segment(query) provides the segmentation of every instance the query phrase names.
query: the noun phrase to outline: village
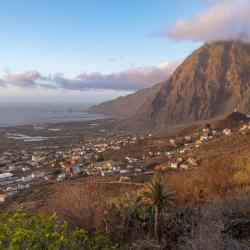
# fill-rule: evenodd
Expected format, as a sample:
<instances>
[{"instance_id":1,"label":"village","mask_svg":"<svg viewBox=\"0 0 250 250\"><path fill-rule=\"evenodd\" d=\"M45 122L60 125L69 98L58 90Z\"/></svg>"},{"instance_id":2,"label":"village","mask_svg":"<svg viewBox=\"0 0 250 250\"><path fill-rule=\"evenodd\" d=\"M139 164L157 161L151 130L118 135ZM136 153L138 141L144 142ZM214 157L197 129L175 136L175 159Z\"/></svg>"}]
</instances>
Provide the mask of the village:
<instances>
[{"instance_id":1,"label":"village","mask_svg":"<svg viewBox=\"0 0 250 250\"><path fill-rule=\"evenodd\" d=\"M89 137L77 145L72 146L70 145L61 147L52 145L42 146L33 150L29 148L21 150L7 150L1 153L0 158L0 203L10 202L17 195L33 187L34 183L42 183L48 181L59 184L66 181L82 178L101 177L110 177L110 181L129 182L133 181L135 177L148 176L166 171L185 171L199 167L200 159L195 158L192 153L194 149L198 148L217 138L225 136L229 136L233 133L238 133L243 136L249 135L250 131L250 122L241 122L239 127L233 130L228 128L220 130L216 130L207 125L198 132L191 135L178 136L170 138L164 138L160 150L145 146L147 150L139 150L140 146L156 139L150 134L146 136L141 136L131 133L128 134L124 133L121 134L105 133L96 137ZM133 149L130 154L126 149L132 147L138 147L138 152L134 153ZM111 156L116 155L116 157Z\"/></svg>"}]
</instances>

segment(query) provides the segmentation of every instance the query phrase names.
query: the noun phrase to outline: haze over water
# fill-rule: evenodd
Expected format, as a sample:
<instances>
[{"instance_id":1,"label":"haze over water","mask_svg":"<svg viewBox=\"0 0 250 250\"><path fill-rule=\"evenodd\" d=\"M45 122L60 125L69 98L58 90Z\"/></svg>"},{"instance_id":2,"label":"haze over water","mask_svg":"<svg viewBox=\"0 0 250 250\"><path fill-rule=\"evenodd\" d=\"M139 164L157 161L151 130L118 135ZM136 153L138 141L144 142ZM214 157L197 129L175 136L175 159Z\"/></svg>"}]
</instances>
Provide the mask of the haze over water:
<instances>
[{"instance_id":1,"label":"haze over water","mask_svg":"<svg viewBox=\"0 0 250 250\"><path fill-rule=\"evenodd\" d=\"M58 104L42 104L14 103L10 104L4 103L0 103L0 127L16 126L23 125L38 124L59 123L63 122L84 121L104 118L106 117L101 115L95 114L90 114L83 111L90 105L76 103Z\"/></svg>"}]
</instances>

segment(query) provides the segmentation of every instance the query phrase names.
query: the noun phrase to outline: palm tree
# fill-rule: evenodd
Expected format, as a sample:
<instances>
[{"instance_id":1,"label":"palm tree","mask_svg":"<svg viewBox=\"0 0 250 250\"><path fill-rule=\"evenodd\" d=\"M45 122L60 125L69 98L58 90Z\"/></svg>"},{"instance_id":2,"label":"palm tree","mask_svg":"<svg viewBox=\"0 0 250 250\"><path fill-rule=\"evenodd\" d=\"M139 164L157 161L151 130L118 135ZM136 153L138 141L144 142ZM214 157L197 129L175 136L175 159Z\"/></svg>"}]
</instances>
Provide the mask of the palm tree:
<instances>
[{"instance_id":1,"label":"palm tree","mask_svg":"<svg viewBox=\"0 0 250 250\"><path fill-rule=\"evenodd\" d=\"M155 236L158 241L160 241L162 236L161 218L163 212L174 206L174 193L170 191L169 187L163 182L158 178L154 178L147 184L146 184L140 194L139 202L139 206L141 206L147 209L154 209L155 213Z\"/></svg>"}]
</instances>

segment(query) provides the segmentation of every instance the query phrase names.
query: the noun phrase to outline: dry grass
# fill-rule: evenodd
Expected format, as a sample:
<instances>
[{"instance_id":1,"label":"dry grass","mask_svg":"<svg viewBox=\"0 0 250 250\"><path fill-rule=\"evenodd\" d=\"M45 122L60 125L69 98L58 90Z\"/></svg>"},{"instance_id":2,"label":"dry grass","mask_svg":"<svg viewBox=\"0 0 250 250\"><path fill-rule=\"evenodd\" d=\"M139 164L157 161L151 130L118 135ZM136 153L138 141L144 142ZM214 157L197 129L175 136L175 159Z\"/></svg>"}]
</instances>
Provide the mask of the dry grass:
<instances>
[{"instance_id":1,"label":"dry grass","mask_svg":"<svg viewBox=\"0 0 250 250\"><path fill-rule=\"evenodd\" d=\"M102 228L105 217L107 204L114 202L119 198L123 197L129 193L132 194L135 190L134 186L114 184L101 183L93 179L92 180L75 183L66 183L59 186L53 197L46 208L46 212L56 212L63 218L70 222L71 225L76 226L83 227L91 233L97 229Z\"/></svg>"},{"instance_id":2,"label":"dry grass","mask_svg":"<svg viewBox=\"0 0 250 250\"><path fill-rule=\"evenodd\" d=\"M46 208L48 212L57 212L72 225L86 228L90 233L98 229L104 230L111 240L120 244L125 249L169 249L216 250L250 249L250 235L236 238L226 231L226 226L233 218L250 219L250 207L249 186L243 186L235 180L234 175L239 171L249 162L250 156L248 148L250 145L248 136L241 139L237 136L216 141L209 145L200 148L194 154L203 158L202 164L197 169L190 171L183 171L167 174L163 177L175 192L178 199L177 208L171 213L164 216L164 239L161 246L154 241L152 231L153 221L142 222L138 217L138 213L135 202L135 198L139 188L134 185L122 185L118 183L101 183L95 178L76 183L71 182L59 185L53 197Z\"/></svg>"}]
</instances>

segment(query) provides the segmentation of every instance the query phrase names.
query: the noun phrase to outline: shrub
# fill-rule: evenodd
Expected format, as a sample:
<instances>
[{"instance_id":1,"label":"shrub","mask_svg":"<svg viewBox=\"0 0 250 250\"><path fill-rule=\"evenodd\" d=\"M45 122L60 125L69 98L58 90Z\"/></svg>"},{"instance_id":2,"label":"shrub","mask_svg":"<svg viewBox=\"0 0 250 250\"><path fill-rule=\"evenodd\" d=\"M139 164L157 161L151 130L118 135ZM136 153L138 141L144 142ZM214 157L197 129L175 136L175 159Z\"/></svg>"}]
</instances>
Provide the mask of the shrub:
<instances>
[{"instance_id":1,"label":"shrub","mask_svg":"<svg viewBox=\"0 0 250 250\"><path fill-rule=\"evenodd\" d=\"M214 201L194 206L194 207L184 209L179 211L179 216L177 216L177 221L175 230L177 230L179 236L176 248L181 250L192 249L197 250L204 249L219 250L223 249L232 250L249 249L250 245L248 240L250 235L249 227L243 227L238 224L239 228L237 228L240 234L232 234L230 226L235 224L231 222L244 220L249 221L250 211L250 204L249 195L242 193L242 194L226 199L214 200Z\"/></svg>"},{"instance_id":2,"label":"shrub","mask_svg":"<svg viewBox=\"0 0 250 250\"><path fill-rule=\"evenodd\" d=\"M0 249L12 249L25 250L34 249L45 250L49 249L60 250L68 249L66 250L85 249L117 249L106 237L105 235L99 232L95 232L91 238L84 229L77 228L70 230L67 223L60 220L58 216L54 214L48 218L47 218L40 214L34 215L27 213L23 213L17 212L13 214L3 211L0 214Z\"/></svg>"}]
</instances>

